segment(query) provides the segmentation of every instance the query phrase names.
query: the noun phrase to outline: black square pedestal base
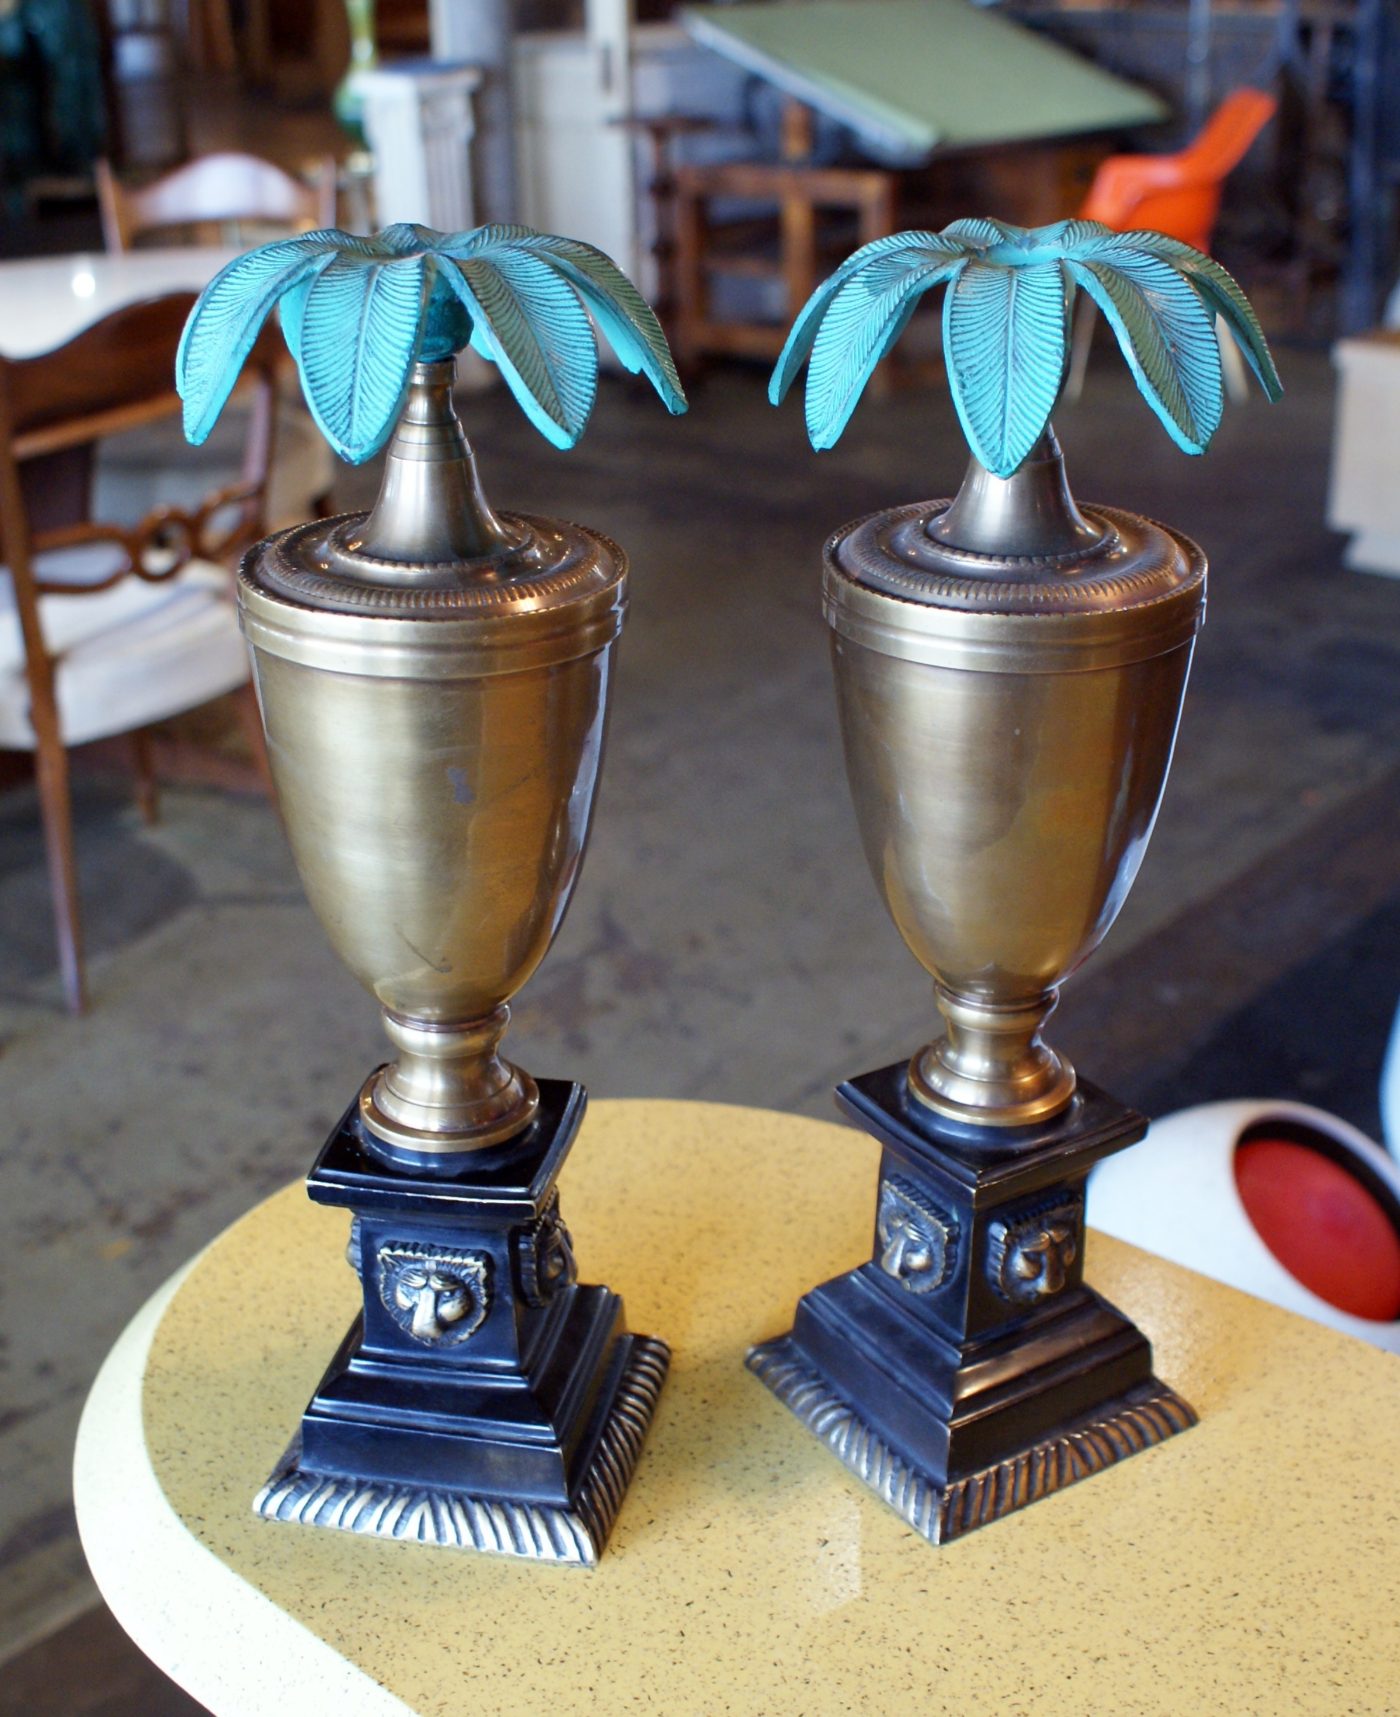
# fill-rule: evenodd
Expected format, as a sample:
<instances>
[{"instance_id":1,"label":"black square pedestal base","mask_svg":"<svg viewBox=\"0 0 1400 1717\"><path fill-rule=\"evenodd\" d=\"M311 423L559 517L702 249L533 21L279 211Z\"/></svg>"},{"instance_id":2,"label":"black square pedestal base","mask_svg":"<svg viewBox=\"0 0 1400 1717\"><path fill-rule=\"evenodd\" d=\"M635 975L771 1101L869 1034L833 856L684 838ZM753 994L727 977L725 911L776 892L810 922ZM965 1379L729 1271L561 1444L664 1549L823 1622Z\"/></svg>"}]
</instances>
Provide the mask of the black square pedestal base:
<instances>
[{"instance_id":1,"label":"black square pedestal base","mask_svg":"<svg viewBox=\"0 0 1400 1717\"><path fill-rule=\"evenodd\" d=\"M355 1104L329 1138L307 1182L312 1199L353 1211L349 1257L363 1285L364 1306L315 1392L290 1447L253 1504L265 1518L331 1527L363 1534L582 1565L596 1563L624 1499L670 1363L665 1343L626 1331L621 1299L605 1287L579 1285L554 1185L585 1108L582 1087L542 1080L539 1116L526 1133L447 1178L387 1167L365 1152Z\"/></svg>"},{"instance_id":2,"label":"black square pedestal base","mask_svg":"<svg viewBox=\"0 0 1400 1717\"><path fill-rule=\"evenodd\" d=\"M874 1252L871 1261L812 1290L800 1300L792 1331L752 1349L747 1365L845 1464L920 1533L936 1544L995 1520L1195 1424L1195 1411L1152 1373L1151 1346L1134 1324L1082 1282L1085 1178L1095 1162L1143 1136L1146 1120L1083 1081L1070 1109L1044 1126L999 1136L945 1125L908 1098L904 1062L841 1085L838 1103L883 1145Z\"/></svg>"}]
</instances>

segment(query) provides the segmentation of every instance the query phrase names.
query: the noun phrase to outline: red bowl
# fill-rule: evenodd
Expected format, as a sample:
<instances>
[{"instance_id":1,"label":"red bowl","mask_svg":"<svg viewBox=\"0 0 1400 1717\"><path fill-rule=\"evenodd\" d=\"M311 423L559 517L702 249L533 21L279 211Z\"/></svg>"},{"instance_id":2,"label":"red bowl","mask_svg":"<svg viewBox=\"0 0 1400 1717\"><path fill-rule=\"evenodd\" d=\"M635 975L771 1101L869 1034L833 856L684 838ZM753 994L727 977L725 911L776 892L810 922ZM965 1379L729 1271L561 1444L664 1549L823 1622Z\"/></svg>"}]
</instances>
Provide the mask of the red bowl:
<instances>
[{"instance_id":1,"label":"red bowl","mask_svg":"<svg viewBox=\"0 0 1400 1717\"><path fill-rule=\"evenodd\" d=\"M1256 1134L1243 1140L1234 1152L1234 1176L1249 1221L1278 1262L1315 1295L1351 1315L1380 1322L1400 1319L1400 1235L1389 1211L1360 1179L1330 1156L1296 1140Z\"/></svg>"}]
</instances>

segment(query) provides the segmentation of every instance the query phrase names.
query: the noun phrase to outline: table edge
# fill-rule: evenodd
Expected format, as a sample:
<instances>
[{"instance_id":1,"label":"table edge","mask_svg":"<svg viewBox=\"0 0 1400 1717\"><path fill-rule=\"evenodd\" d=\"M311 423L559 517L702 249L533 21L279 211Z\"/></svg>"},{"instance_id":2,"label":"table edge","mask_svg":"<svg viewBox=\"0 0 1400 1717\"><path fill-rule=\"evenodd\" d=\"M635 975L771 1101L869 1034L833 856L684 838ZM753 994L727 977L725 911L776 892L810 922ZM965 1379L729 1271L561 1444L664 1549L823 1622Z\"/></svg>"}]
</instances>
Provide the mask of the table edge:
<instances>
[{"instance_id":1,"label":"table edge","mask_svg":"<svg viewBox=\"0 0 1400 1717\"><path fill-rule=\"evenodd\" d=\"M73 1489L80 1539L96 1584L116 1619L141 1650L175 1683L220 1717L259 1717L288 1703L306 1710L334 1709L340 1717L414 1717L411 1708L269 1600L196 1539L172 1507L151 1465L145 1438L142 1407L147 1359L165 1312L202 1255L202 1250L171 1276L132 1319L110 1351L86 1399L74 1450ZM166 1611L162 1593L178 1585L181 1607L178 1619ZM203 1640L219 1640L218 1658L201 1650ZM249 1649L240 1652L228 1648L240 1636Z\"/></svg>"}]
</instances>

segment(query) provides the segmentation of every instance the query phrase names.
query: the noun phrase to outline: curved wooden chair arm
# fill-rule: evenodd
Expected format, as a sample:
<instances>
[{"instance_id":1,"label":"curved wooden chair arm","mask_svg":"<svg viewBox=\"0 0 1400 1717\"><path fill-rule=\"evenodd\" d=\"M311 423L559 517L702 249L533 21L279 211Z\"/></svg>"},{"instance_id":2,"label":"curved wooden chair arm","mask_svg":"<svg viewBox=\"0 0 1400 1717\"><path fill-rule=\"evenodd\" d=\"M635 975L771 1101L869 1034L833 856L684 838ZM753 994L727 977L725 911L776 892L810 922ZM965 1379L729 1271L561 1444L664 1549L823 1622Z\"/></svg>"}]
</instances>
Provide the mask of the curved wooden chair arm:
<instances>
[{"instance_id":1,"label":"curved wooden chair arm","mask_svg":"<svg viewBox=\"0 0 1400 1717\"><path fill-rule=\"evenodd\" d=\"M78 584L35 577L32 585L37 596L78 597L101 593L131 575L149 583L162 583L176 576L192 561L222 562L257 538L262 529L261 518L266 486L262 481L230 485L210 493L196 510L167 505L156 508L132 526L85 521L36 533L29 546L34 557L107 543L121 551L122 559L107 576ZM231 509L238 509L235 522L219 530L211 527Z\"/></svg>"}]
</instances>

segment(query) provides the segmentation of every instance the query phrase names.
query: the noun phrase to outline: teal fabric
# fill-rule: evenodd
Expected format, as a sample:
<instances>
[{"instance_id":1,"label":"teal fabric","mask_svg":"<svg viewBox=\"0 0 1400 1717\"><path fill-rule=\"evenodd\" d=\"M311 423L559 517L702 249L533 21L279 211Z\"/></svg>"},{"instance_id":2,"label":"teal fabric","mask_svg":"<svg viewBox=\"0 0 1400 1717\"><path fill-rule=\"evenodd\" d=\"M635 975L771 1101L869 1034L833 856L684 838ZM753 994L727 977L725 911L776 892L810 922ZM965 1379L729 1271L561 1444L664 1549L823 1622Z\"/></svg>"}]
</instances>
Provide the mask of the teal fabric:
<instances>
[{"instance_id":1,"label":"teal fabric","mask_svg":"<svg viewBox=\"0 0 1400 1717\"><path fill-rule=\"evenodd\" d=\"M0 0L0 186L16 194L15 213L19 212L18 190L25 180L41 173L84 173L101 150L105 122L98 36L88 6L81 0L21 0L8 6Z\"/></svg>"},{"instance_id":2,"label":"teal fabric","mask_svg":"<svg viewBox=\"0 0 1400 1717\"><path fill-rule=\"evenodd\" d=\"M700 43L748 68L861 135L876 148L918 156L938 148L978 146L1112 129L1162 120L1169 111L1158 98L1014 22L958 0L768 0L758 3L687 8L681 20Z\"/></svg>"}]
</instances>

